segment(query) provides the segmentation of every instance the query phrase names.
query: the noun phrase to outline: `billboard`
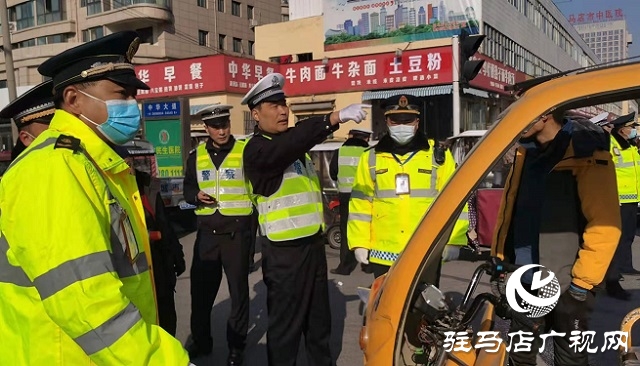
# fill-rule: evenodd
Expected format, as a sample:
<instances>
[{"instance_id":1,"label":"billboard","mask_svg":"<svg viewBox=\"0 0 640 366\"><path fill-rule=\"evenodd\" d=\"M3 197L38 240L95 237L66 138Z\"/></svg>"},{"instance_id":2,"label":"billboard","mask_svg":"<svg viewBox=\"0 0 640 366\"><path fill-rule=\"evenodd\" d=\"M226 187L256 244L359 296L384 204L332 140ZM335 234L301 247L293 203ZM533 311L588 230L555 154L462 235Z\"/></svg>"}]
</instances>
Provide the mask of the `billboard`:
<instances>
[{"instance_id":1,"label":"billboard","mask_svg":"<svg viewBox=\"0 0 640 366\"><path fill-rule=\"evenodd\" d=\"M410 42L441 38L446 38L459 34L461 28L465 28L472 34L479 34L479 24L481 17L481 0L323 0L324 11L325 51L359 47L366 47L384 44Z\"/></svg>"}]
</instances>

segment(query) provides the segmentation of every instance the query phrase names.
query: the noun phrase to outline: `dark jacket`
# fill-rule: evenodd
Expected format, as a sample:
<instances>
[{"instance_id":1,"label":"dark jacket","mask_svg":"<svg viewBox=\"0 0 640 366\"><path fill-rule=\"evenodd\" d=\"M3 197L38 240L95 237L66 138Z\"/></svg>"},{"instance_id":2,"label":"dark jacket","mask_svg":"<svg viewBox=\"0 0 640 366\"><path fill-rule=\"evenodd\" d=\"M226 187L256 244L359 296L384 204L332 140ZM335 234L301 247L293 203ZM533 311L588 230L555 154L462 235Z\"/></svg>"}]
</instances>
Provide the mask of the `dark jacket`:
<instances>
[{"instance_id":1,"label":"dark jacket","mask_svg":"<svg viewBox=\"0 0 640 366\"><path fill-rule=\"evenodd\" d=\"M603 130L589 122L583 123L569 121L559 134L569 134L569 142L558 163L551 167L545 182L541 199L541 213L538 219L538 263L555 273L564 290L571 282L585 289L591 289L601 283L613 256L621 234L615 170L609 150L609 138ZM515 206L520 192L527 149L528 141L521 141L515 160L505 186L494 235L491 253L509 261L514 261L513 223L516 215L526 215L532 212L516 212Z\"/></svg>"}]
</instances>

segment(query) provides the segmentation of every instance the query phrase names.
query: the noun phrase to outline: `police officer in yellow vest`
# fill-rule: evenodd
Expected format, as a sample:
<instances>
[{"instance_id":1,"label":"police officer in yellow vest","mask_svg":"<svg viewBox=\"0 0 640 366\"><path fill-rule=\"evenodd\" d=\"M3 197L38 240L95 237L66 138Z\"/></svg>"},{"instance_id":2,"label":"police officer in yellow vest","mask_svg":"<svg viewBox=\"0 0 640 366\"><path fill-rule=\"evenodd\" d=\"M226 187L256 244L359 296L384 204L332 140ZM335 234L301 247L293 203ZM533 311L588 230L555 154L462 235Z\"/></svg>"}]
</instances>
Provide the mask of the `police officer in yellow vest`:
<instances>
[{"instance_id":1,"label":"police officer in yellow vest","mask_svg":"<svg viewBox=\"0 0 640 366\"><path fill-rule=\"evenodd\" d=\"M55 112L55 106L53 100L53 95L51 91L53 87L52 81L48 80L34 87L22 95L15 101L0 112L0 119L8 120L12 118L19 132L18 139L11 152L12 160L22 153L40 133L47 129L52 118Z\"/></svg>"},{"instance_id":2,"label":"police officer in yellow vest","mask_svg":"<svg viewBox=\"0 0 640 366\"><path fill-rule=\"evenodd\" d=\"M349 137L333 156L330 165L330 177L338 183L339 196L340 228L341 237L340 258L340 262L337 268L331 270L330 272L335 274L348 275L355 269L357 262L352 251L350 251L347 242L347 228L349 201L351 194L351 190L355 176L360 156L369 146L369 140L373 131L362 129L353 129L349 131Z\"/></svg>"},{"instance_id":3,"label":"police officer in yellow vest","mask_svg":"<svg viewBox=\"0 0 640 366\"><path fill-rule=\"evenodd\" d=\"M148 89L147 85L137 79L131 61L139 45L137 32L127 31L112 34L68 50L44 62L37 70L52 81L56 111L51 123L12 164L0 182L0 314L0 357L2 365L187 365L190 359L180 343L157 325L148 235L146 230L142 205L135 178L126 163L111 147L132 140L140 127L140 112L135 97L137 89Z\"/></svg>"},{"instance_id":4,"label":"police officer in yellow vest","mask_svg":"<svg viewBox=\"0 0 640 366\"><path fill-rule=\"evenodd\" d=\"M210 314L221 283L223 268L226 275L231 298L231 310L227 325L227 340L229 348L228 365L238 365L242 364L248 326L249 310L249 292L248 285L250 236L252 205L249 194L250 190L244 178L242 155L245 147L245 140L237 140L231 135L230 120L230 105L212 105L201 110L197 113L203 121L210 138L199 145L190 153L187 163L184 184L184 194L186 202L198 206L195 210L198 222L198 231L191 270L191 285L192 307L191 321L192 341L187 347L190 355L194 357L211 353L213 344L210 326Z\"/></svg>"},{"instance_id":5,"label":"police officer in yellow vest","mask_svg":"<svg viewBox=\"0 0 640 366\"><path fill-rule=\"evenodd\" d=\"M353 120L359 124L366 116L365 105L353 104L341 110L321 116L309 118L292 129L288 127L289 113L284 92L284 76L277 73L265 76L244 97L241 104L247 104L257 125L256 131L247 143L244 156L245 171L252 185L259 214L259 223L262 236L262 261L263 276L267 289L268 327L267 334L267 353L269 366L295 366L301 339L304 334L309 365L318 366L328 366L333 365L330 349L331 318L328 291L325 245L323 237L323 207L320 184L308 151L338 129L341 123Z\"/></svg>"},{"instance_id":6,"label":"police officer in yellow vest","mask_svg":"<svg viewBox=\"0 0 640 366\"><path fill-rule=\"evenodd\" d=\"M610 296L623 300L629 300L630 294L623 289L619 282L622 274L640 274L632 265L632 252L631 247L633 243L636 231L636 220L640 190L640 155L637 148L629 143L637 137L635 111L627 115L622 116L608 124L604 125L604 129L611 134L611 154L615 164L621 219L621 238L605 278L606 291Z\"/></svg>"},{"instance_id":7,"label":"police officer in yellow vest","mask_svg":"<svg viewBox=\"0 0 640 366\"><path fill-rule=\"evenodd\" d=\"M383 137L375 147L368 150L361 156L354 182L349 209L348 236L350 249L355 251L355 257L360 263L368 264L375 277L383 275L396 260L405 247L426 211L455 169L455 163L451 154L437 154L435 145L429 142L423 133L418 133L421 100L409 95L399 95L387 99L383 103L389 134Z\"/></svg>"}]
</instances>

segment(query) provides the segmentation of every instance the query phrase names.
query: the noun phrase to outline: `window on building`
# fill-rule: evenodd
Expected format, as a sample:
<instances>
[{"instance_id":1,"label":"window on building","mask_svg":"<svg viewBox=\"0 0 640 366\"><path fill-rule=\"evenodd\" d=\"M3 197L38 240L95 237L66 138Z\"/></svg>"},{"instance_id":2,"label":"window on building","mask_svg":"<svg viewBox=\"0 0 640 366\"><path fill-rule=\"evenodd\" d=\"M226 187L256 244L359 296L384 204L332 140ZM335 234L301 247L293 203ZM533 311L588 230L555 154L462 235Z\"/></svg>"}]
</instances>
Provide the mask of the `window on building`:
<instances>
[{"instance_id":1,"label":"window on building","mask_svg":"<svg viewBox=\"0 0 640 366\"><path fill-rule=\"evenodd\" d=\"M281 17L281 21L284 22L289 21L289 15L287 14L282 14Z\"/></svg>"},{"instance_id":2,"label":"window on building","mask_svg":"<svg viewBox=\"0 0 640 366\"><path fill-rule=\"evenodd\" d=\"M298 62L302 62L313 61L313 58L312 53L303 53L301 54L297 54Z\"/></svg>"},{"instance_id":3,"label":"window on building","mask_svg":"<svg viewBox=\"0 0 640 366\"><path fill-rule=\"evenodd\" d=\"M208 47L209 45L209 32L207 31L202 30L198 30L198 42L200 46L203 46Z\"/></svg>"},{"instance_id":4,"label":"window on building","mask_svg":"<svg viewBox=\"0 0 640 366\"><path fill-rule=\"evenodd\" d=\"M7 80L0 80L0 88L7 88Z\"/></svg>"},{"instance_id":5,"label":"window on building","mask_svg":"<svg viewBox=\"0 0 640 366\"><path fill-rule=\"evenodd\" d=\"M137 34L138 33L140 40L141 44L153 44L157 41L154 39L153 32L153 27L146 27L144 28L136 29Z\"/></svg>"},{"instance_id":6,"label":"window on building","mask_svg":"<svg viewBox=\"0 0 640 366\"><path fill-rule=\"evenodd\" d=\"M247 6L247 17L249 20L254 19L254 7L252 6Z\"/></svg>"},{"instance_id":7,"label":"window on building","mask_svg":"<svg viewBox=\"0 0 640 366\"><path fill-rule=\"evenodd\" d=\"M37 23L38 25L61 21L65 18L63 11L63 6L61 0L36 0L36 5Z\"/></svg>"},{"instance_id":8,"label":"window on building","mask_svg":"<svg viewBox=\"0 0 640 366\"><path fill-rule=\"evenodd\" d=\"M248 41L248 54L253 56L255 51L254 50L254 41Z\"/></svg>"},{"instance_id":9,"label":"window on building","mask_svg":"<svg viewBox=\"0 0 640 366\"><path fill-rule=\"evenodd\" d=\"M87 11L87 15L92 15L101 13L103 9L103 1L101 0L84 0L84 6L86 7Z\"/></svg>"},{"instance_id":10,"label":"window on building","mask_svg":"<svg viewBox=\"0 0 640 366\"><path fill-rule=\"evenodd\" d=\"M225 1L223 0L218 0L217 3L217 10L220 12L225 12Z\"/></svg>"},{"instance_id":11,"label":"window on building","mask_svg":"<svg viewBox=\"0 0 640 366\"><path fill-rule=\"evenodd\" d=\"M10 8L9 12L10 20L16 22L16 26L17 30L25 29L31 27L35 26L34 7L34 1L30 1Z\"/></svg>"},{"instance_id":12,"label":"window on building","mask_svg":"<svg viewBox=\"0 0 640 366\"><path fill-rule=\"evenodd\" d=\"M244 134L246 135L250 135L254 133L256 122L252 117L252 116L251 112L247 111L243 111L244 117Z\"/></svg>"},{"instance_id":13,"label":"window on building","mask_svg":"<svg viewBox=\"0 0 640 366\"><path fill-rule=\"evenodd\" d=\"M242 47L242 40L238 38L233 38L233 52L240 53L242 53L243 52Z\"/></svg>"},{"instance_id":14,"label":"window on building","mask_svg":"<svg viewBox=\"0 0 640 366\"><path fill-rule=\"evenodd\" d=\"M104 28L101 26L98 27L90 28L82 31L82 40L83 42L87 42L95 40L104 36Z\"/></svg>"},{"instance_id":15,"label":"window on building","mask_svg":"<svg viewBox=\"0 0 640 366\"><path fill-rule=\"evenodd\" d=\"M218 39L218 50L220 50L221 51L226 49L226 35L222 34L219 34Z\"/></svg>"},{"instance_id":16,"label":"window on building","mask_svg":"<svg viewBox=\"0 0 640 366\"><path fill-rule=\"evenodd\" d=\"M197 5L198 7L207 8L207 0L197 0Z\"/></svg>"},{"instance_id":17,"label":"window on building","mask_svg":"<svg viewBox=\"0 0 640 366\"><path fill-rule=\"evenodd\" d=\"M241 12L240 9L241 5L240 3L236 1L232 1L232 10L231 8L232 15L237 16L241 16Z\"/></svg>"}]
</instances>

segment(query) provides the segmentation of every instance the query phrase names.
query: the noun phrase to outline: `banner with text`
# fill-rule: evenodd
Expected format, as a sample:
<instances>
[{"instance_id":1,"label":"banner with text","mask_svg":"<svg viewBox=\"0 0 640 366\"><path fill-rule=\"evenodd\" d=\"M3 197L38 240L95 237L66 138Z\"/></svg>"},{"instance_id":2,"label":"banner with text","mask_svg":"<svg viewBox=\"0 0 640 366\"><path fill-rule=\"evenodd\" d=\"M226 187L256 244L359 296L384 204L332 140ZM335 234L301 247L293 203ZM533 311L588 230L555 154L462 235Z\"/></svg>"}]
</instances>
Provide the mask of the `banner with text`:
<instances>
[{"instance_id":1,"label":"banner with text","mask_svg":"<svg viewBox=\"0 0 640 366\"><path fill-rule=\"evenodd\" d=\"M473 34L478 34L481 17L481 0L459 0L455 1L433 0L323 0L323 10L325 41L325 51L357 47L365 47L384 44L409 42L450 37L459 34L463 27Z\"/></svg>"},{"instance_id":2,"label":"banner with text","mask_svg":"<svg viewBox=\"0 0 640 366\"><path fill-rule=\"evenodd\" d=\"M351 91L361 91L445 84L452 83L452 47L438 47L426 49L406 51L399 57L392 53L374 54L370 55L330 59L326 65L319 61L305 62L282 65L281 72L286 80L284 89L287 96L329 93Z\"/></svg>"},{"instance_id":3,"label":"banner with text","mask_svg":"<svg viewBox=\"0 0 640 366\"><path fill-rule=\"evenodd\" d=\"M223 55L215 55L197 58L164 62L135 66L136 73L139 79L146 83L151 89L147 91L139 90L137 99L142 100L146 99L221 92L230 92L242 94L248 92L254 84L267 74L278 70L279 65L273 63L238 57Z\"/></svg>"},{"instance_id":4,"label":"banner with text","mask_svg":"<svg viewBox=\"0 0 640 366\"><path fill-rule=\"evenodd\" d=\"M487 91L491 91L504 94L511 94L511 91L505 91L505 86L524 81L527 79L527 75L514 69L477 52L477 54L471 58L473 59L480 60L485 60L485 61L481 70L478 74L470 83L471 86L478 87Z\"/></svg>"}]
</instances>

